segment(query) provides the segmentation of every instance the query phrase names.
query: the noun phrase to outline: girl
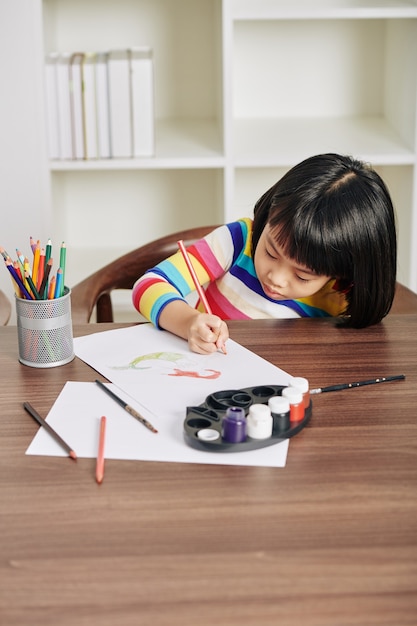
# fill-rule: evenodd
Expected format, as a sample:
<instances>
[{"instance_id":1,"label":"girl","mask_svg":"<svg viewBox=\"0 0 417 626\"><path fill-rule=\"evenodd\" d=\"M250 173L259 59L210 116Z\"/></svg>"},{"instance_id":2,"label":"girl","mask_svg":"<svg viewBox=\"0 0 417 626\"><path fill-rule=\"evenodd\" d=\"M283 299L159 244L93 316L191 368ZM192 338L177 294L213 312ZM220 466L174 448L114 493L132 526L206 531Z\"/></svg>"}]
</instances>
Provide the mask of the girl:
<instances>
[{"instance_id":1,"label":"girl","mask_svg":"<svg viewBox=\"0 0 417 626\"><path fill-rule=\"evenodd\" d=\"M190 349L203 354L223 349L228 336L226 319L240 319L339 316L344 325L359 328L378 323L389 312L394 296L396 277L396 232L394 210L388 190L379 175L369 166L350 157L329 153L308 158L290 170L258 200L254 208L254 219L245 218L220 227L187 249L200 283L207 286L206 295L213 314L207 315L199 302L194 309L184 298L195 288L180 252L152 268L136 282L133 291L133 302L138 311L157 326L188 340Z\"/></svg>"}]
</instances>

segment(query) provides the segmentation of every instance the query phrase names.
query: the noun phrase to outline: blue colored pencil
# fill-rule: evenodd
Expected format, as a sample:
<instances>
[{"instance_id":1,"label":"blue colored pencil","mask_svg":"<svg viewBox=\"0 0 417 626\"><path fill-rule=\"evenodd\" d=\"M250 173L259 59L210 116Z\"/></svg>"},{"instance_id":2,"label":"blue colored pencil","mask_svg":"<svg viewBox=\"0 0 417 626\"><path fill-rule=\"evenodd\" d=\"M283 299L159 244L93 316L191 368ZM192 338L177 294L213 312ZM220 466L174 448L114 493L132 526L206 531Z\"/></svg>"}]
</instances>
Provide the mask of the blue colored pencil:
<instances>
[{"instance_id":1,"label":"blue colored pencil","mask_svg":"<svg viewBox=\"0 0 417 626\"><path fill-rule=\"evenodd\" d=\"M56 282L55 287L54 298L58 298L61 297L61 290L63 279L63 275L62 268L57 269L56 278Z\"/></svg>"},{"instance_id":2,"label":"blue colored pencil","mask_svg":"<svg viewBox=\"0 0 417 626\"><path fill-rule=\"evenodd\" d=\"M26 288L16 271L12 264L11 260L7 261L6 262L6 266L16 283L19 287L26 299L32 300L33 298L32 296Z\"/></svg>"}]
</instances>

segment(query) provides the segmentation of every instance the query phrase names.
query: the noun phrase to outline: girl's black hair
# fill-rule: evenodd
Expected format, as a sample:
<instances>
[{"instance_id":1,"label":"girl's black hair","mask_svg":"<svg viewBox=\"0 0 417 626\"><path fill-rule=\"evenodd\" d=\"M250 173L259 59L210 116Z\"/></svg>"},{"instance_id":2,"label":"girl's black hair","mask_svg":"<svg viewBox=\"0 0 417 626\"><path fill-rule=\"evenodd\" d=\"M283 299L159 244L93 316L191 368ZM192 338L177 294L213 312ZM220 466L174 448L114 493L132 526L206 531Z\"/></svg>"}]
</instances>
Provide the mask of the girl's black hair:
<instances>
[{"instance_id":1,"label":"girl's black hair","mask_svg":"<svg viewBox=\"0 0 417 626\"><path fill-rule=\"evenodd\" d=\"M351 157L329 153L311 157L292 168L257 201L254 210L252 253L253 255L264 227L268 224L278 243L290 258L319 274L331 276L338 279L341 290L346 290L347 307L343 317L344 325L359 328L378 323L390 310L395 294L397 250L395 216L391 198L386 186L378 174L368 165Z\"/></svg>"}]
</instances>

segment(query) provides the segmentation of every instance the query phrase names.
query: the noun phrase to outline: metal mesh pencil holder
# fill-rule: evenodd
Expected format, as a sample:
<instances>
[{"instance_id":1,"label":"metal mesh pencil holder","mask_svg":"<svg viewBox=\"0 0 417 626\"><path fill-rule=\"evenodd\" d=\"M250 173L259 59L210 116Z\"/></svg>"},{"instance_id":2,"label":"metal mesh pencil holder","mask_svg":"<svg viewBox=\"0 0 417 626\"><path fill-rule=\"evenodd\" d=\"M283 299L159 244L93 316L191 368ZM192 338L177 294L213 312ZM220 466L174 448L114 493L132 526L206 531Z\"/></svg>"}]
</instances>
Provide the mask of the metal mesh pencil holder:
<instances>
[{"instance_id":1,"label":"metal mesh pencil holder","mask_svg":"<svg viewBox=\"0 0 417 626\"><path fill-rule=\"evenodd\" d=\"M26 365L39 368L47 368L65 364L73 360L74 356L71 310L70 290L65 287L63 296L55 299L47 300L27 300L16 297L16 307L19 351L19 361Z\"/></svg>"}]
</instances>

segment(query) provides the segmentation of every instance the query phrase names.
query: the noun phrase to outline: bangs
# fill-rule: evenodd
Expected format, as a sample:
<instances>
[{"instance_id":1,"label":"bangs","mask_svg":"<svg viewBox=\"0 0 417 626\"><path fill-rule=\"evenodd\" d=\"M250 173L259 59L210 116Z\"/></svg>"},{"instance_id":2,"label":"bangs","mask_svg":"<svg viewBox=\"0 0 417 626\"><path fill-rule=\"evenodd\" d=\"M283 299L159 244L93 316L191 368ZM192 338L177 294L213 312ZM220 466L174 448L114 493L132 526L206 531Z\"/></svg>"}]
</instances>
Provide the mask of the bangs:
<instances>
[{"instance_id":1,"label":"bangs","mask_svg":"<svg viewBox=\"0 0 417 626\"><path fill-rule=\"evenodd\" d=\"M328 204L326 199L322 199L321 204L312 210L311 204L307 211L302 206L292 207L289 202L271 207L269 224L271 235L289 258L319 275L326 275L341 279L350 281L353 276L352 248L344 235L346 226L342 226L336 215L340 212L333 211L322 204ZM329 216L333 217L330 221Z\"/></svg>"}]
</instances>

